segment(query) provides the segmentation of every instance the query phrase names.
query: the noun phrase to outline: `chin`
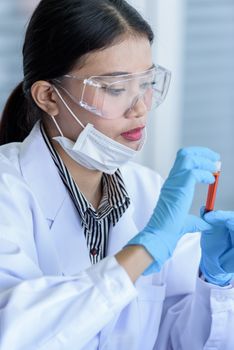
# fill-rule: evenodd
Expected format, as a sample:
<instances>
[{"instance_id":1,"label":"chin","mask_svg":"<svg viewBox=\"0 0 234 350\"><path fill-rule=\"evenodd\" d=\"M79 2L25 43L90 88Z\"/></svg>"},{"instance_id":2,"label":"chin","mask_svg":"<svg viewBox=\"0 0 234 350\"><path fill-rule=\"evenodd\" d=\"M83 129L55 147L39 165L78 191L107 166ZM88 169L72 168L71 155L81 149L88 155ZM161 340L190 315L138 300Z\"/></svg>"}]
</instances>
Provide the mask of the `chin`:
<instances>
[{"instance_id":1,"label":"chin","mask_svg":"<svg viewBox=\"0 0 234 350\"><path fill-rule=\"evenodd\" d=\"M141 140L137 141L125 141L124 144L126 146L136 151L137 151L140 145L141 141Z\"/></svg>"}]
</instances>

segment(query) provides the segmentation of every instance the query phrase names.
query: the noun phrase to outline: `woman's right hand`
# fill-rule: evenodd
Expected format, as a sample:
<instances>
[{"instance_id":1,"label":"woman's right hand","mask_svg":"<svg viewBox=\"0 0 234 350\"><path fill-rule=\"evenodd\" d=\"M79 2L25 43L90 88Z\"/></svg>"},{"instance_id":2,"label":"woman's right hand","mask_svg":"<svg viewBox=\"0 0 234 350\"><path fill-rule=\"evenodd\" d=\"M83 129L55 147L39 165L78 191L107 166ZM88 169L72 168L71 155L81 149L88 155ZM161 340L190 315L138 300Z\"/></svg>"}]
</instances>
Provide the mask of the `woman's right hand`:
<instances>
[{"instance_id":1,"label":"woman's right hand","mask_svg":"<svg viewBox=\"0 0 234 350\"><path fill-rule=\"evenodd\" d=\"M196 183L204 183L211 184L215 180L213 174L216 170L216 163L219 159L219 155L209 149L201 147L190 147L179 150L176 159L168 177L163 186L161 192L158 202L148 223L143 230L129 241L127 245L142 245L154 259L154 263L145 271L145 274L159 271L167 259L170 258L179 239L187 232L193 232L205 230L210 228L208 224L198 217L188 215L192 202Z\"/></svg>"}]
</instances>

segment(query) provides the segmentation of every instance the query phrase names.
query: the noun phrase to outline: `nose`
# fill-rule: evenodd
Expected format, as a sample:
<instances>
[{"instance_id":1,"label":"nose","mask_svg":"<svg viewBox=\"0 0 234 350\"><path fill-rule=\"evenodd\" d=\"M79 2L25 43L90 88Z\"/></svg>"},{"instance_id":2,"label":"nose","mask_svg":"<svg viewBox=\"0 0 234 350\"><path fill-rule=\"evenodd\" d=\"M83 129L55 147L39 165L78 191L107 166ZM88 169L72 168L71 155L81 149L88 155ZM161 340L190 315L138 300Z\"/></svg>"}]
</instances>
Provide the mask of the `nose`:
<instances>
[{"instance_id":1,"label":"nose","mask_svg":"<svg viewBox=\"0 0 234 350\"><path fill-rule=\"evenodd\" d=\"M126 111L125 116L130 118L131 117L141 117L145 115L148 111L147 107L144 101L144 96L140 95L135 97L130 108Z\"/></svg>"}]
</instances>

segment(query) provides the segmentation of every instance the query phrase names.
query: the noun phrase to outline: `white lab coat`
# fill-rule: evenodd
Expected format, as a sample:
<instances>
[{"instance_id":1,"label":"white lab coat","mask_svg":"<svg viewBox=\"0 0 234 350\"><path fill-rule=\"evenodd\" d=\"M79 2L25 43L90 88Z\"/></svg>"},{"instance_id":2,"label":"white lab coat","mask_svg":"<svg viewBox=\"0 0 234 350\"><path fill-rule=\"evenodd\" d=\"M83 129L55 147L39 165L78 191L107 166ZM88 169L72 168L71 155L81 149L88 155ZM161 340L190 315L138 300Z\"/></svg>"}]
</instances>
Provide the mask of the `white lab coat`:
<instances>
[{"instance_id":1,"label":"white lab coat","mask_svg":"<svg viewBox=\"0 0 234 350\"><path fill-rule=\"evenodd\" d=\"M80 350L142 350L179 350L221 349L230 350L234 348L234 291L231 286L223 288L211 285L198 279L197 274L200 254L198 234L188 234L179 242L174 255L165 265L160 273L148 276L141 276L134 286L126 273L113 256L118 251L146 224L159 195L161 180L159 176L149 169L132 163L121 169L131 201L131 205L115 227L111 229L108 250L108 257L95 266L91 266L84 236L77 211L59 175L41 135L37 123L28 138L22 143L13 143L0 147L0 350Z\"/></svg>"}]
</instances>

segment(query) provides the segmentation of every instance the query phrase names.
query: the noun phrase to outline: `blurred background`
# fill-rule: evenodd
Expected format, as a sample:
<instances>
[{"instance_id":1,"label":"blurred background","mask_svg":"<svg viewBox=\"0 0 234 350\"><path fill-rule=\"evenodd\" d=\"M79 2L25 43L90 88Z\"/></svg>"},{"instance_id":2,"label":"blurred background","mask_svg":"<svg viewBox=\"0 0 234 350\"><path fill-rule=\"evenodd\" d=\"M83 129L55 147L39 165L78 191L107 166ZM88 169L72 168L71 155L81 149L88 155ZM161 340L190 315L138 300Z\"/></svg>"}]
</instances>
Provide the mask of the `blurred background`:
<instances>
[{"instance_id":1,"label":"blurred background","mask_svg":"<svg viewBox=\"0 0 234 350\"><path fill-rule=\"evenodd\" d=\"M153 46L154 61L172 71L172 82L166 100L156 111L151 112L149 117L148 140L144 149L138 157L137 161L159 172L162 176L166 177L173 163L177 150L183 146L197 145L209 147L220 153L222 161L222 171L217 196L216 209L234 209L234 187L233 183L234 161L234 27L234 0L129 0L128 2L138 9L149 22L155 33L155 42ZM1 0L0 5L0 113L11 90L23 79L22 72L22 58L21 53L25 30L31 14L39 0ZM198 185L193 203L192 212L198 213L201 205L205 203L207 189L207 185Z\"/></svg>"}]
</instances>

